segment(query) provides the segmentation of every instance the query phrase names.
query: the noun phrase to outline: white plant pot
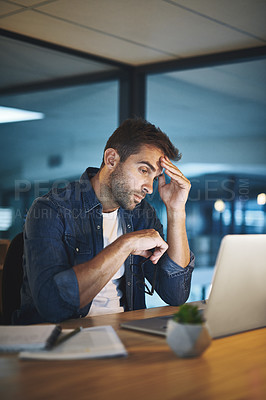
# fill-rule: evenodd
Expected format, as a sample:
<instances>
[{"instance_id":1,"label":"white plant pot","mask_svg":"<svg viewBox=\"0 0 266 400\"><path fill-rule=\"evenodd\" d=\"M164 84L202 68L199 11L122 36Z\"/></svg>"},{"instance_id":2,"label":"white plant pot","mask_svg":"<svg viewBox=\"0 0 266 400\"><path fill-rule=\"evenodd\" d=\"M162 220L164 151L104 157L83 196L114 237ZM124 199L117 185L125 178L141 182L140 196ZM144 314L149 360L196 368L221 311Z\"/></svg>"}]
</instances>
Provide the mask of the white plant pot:
<instances>
[{"instance_id":1,"label":"white plant pot","mask_svg":"<svg viewBox=\"0 0 266 400\"><path fill-rule=\"evenodd\" d=\"M203 324L182 324L178 323L173 320L169 320L167 326L167 337L166 335L167 342L170 347L175 353L178 356L182 358L189 357L195 357L200 355L207 349L211 342L211 338L208 331L207 327Z\"/></svg>"}]
</instances>

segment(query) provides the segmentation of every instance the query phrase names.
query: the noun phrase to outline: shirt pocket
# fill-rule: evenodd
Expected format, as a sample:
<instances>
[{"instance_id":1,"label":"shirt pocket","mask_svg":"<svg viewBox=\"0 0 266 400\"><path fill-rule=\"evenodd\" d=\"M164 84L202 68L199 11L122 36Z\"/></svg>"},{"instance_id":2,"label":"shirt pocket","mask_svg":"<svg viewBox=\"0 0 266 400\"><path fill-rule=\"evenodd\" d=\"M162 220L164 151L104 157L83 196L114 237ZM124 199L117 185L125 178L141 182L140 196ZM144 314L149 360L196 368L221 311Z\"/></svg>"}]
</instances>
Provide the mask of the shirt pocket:
<instances>
[{"instance_id":1,"label":"shirt pocket","mask_svg":"<svg viewBox=\"0 0 266 400\"><path fill-rule=\"evenodd\" d=\"M70 262L72 266L80 264L90 260L93 256L93 253L92 248L89 243L87 243L75 237L68 235L65 236L65 241L70 260Z\"/></svg>"}]
</instances>

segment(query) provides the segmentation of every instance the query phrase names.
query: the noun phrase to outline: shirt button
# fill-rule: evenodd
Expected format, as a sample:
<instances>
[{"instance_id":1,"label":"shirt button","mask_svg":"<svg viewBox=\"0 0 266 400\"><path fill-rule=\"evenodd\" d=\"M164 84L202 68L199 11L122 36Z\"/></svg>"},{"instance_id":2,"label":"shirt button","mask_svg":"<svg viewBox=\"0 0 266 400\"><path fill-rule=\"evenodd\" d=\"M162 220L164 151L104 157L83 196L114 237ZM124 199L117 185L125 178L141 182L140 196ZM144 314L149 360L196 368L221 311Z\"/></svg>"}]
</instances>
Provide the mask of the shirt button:
<instances>
[{"instance_id":1,"label":"shirt button","mask_svg":"<svg viewBox=\"0 0 266 400\"><path fill-rule=\"evenodd\" d=\"M131 282L129 280L127 283L128 286L131 286Z\"/></svg>"},{"instance_id":2,"label":"shirt button","mask_svg":"<svg viewBox=\"0 0 266 400\"><path fill-rule=\"evenodd\" d=\"M127 224L127 228L130 229L131 228L131 224Z\"/></svg>"},{"instance_id":3,"label":"shirt button","mask_svg":"<svg viewBox=\"0 0 266 400\"><path fill-rule=\"evenodd\" d=\"M101 226L99 225L97 225L97 230L100 230L101 228Z\"/></svg>"},{"instance_id":4,"label":"shirt button","mask_svg":"<svg viewBox=\"0 0 266 400\"><path fill-rule=\"evenodd\" d=\"M77 253L79 252L79 248L78 247L75 249Z\"/></svg>"}]
</instances>

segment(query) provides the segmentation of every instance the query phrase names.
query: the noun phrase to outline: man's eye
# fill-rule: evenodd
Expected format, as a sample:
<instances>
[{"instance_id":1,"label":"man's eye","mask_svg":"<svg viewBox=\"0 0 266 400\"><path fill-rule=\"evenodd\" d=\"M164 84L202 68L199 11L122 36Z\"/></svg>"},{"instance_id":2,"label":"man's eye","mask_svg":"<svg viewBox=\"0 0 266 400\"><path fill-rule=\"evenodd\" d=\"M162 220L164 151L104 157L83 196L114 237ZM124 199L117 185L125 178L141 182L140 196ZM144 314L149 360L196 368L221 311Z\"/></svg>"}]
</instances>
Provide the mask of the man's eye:
<instances>
[{"instance_id":1,"label":"man's eye","mask_svg":"<svg viewBox=\"0 0 266 400\"><path fill-rule=\"evenodd\" d=\"M148 171L147 170L142 168L141 171L142 174L146 174Z\"/></svg>"}]
</instances>

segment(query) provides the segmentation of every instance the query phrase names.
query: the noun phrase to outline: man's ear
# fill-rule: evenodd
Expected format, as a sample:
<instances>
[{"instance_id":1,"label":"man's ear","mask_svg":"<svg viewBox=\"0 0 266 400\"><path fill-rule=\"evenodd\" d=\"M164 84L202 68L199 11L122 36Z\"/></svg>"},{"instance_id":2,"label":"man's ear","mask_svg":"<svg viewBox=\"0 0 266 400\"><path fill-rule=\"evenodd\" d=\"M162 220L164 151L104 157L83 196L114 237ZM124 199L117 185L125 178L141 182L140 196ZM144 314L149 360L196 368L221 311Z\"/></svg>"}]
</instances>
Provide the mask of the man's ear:
<instances>
[{"instance_id":1,"label":"man's ear","mask_svg":"<svg viewBox=\"0 0 266 400\"><path fill-rule=\"evenodd\" d=\"M120 158L117 151L116 150L112 148L107 148L104 154L104 161L107 168L111 170L115 168L119 162L120 160Z\"/></svg>"}]
</instances>

